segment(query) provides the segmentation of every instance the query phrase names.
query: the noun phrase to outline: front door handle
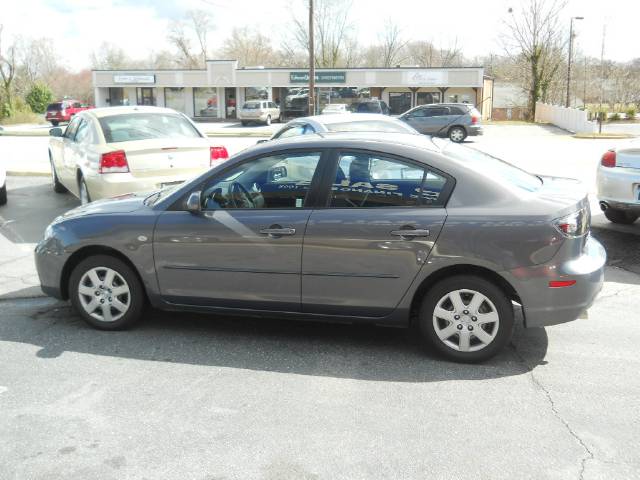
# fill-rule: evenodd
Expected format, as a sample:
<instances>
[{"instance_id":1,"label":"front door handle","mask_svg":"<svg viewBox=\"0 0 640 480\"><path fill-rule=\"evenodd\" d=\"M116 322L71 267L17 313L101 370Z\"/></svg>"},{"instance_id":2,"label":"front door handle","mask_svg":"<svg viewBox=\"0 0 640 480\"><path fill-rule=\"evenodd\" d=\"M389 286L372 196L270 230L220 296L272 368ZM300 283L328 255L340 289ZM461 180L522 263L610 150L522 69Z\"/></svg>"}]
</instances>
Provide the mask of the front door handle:
<instances>
[{"instance_id":1,"label":"front door handle","mask_svg":"<svg viewBox=\"0 0 640 480\"><path fill-rule=\"evenodd\" d=\"M295 235L296 231L294 228L284 228L278 225L273 225L268 228L261 229L260 232L261 234L268 235L273 237L286 236L290 236Z\"/></svg>"},{"instance_id":2,"label":"front door handle","mask_svg":"<svg viewBox=\"0 0 640 480\"><path fill-rule=\"evenodd\" d=\"M399 230L390 231L391 235L398 236L405 238L427 237L430 235L430 231L426 229L403 229Z\"/></svg>"}]
</instances>

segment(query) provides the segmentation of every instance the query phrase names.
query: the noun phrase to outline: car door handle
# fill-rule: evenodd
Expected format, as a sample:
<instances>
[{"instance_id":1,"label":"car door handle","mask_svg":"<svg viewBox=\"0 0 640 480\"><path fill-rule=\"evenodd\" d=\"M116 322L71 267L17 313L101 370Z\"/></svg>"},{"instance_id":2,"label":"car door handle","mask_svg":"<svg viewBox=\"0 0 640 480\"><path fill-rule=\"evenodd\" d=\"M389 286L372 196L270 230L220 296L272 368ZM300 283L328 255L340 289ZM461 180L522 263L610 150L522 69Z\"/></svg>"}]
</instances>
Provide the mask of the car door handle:
<instances>
[{"instance_id":1,"label":"car door handle","mask_svg":"<svg viewBox=\"0 0 640 480\"><path fill-rule=\"evenodd\" d=\"M271 226L272 227L261 229L260 232L261 234L268 235L276 237L281 236L288 236L295 235L296 231L294 228L286 228Z\"/></svg>"},{"instance_id":2,"label":"car door handle","mask_svg":"<svg viewBox=\"0 0 640 480\"><path fill-rule=\"evenodd\" d=\"M426 229L403 229L399 230L390 231L391 235L398 236L405 238L426 237L430 236L430 231Z\"/></svg>"}]
</instances>

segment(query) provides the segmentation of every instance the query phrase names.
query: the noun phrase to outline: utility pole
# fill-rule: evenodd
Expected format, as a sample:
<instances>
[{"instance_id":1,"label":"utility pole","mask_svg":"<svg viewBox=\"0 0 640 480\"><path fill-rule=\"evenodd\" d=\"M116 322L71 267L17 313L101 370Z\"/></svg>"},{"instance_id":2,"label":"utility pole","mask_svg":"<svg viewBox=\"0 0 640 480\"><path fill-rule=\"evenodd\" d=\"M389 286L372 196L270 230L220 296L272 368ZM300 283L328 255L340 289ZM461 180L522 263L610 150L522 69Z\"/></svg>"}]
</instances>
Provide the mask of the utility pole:
<instances>
[{"instance_id":1,"label":"utility pole","mask_svg":"<svg viewBox=\"0 0 640 480\"><path fill-rule=\"evenodd\" d=\"M605 48L606 28L606 24L603 24L602 39L601 53L600 76L600 93L598 114L599 124L599 133L602 133L602 124L603 120L604 112L602 112L602 106L604 94L604 54Z\"/></svg>"},{"instance_id":2,"label":"utility pole","mask_svg":"<svg viewBox=\"0 0 640 480\"><path fill-rule=\"evenodd\" d=\"M308 105L309 115L315 115L315 69L314 46L314 0L309 0L309 92L308 99L309 103Z\"/></svg>"},{"instance_id":3,"label":"utility pole","mask_svg":"<svg viewBox=\"0 0 640 480\"><path fill-rule=\"evenodd\" d=\"M569 48L568 57L567 77L566 94L566 102L565 106L568 108L570 105L570 83L571 71L572 57L573 35L573 20L581 20L585 17L571 17L570 24Z\"/></svg>"}]
</instances>

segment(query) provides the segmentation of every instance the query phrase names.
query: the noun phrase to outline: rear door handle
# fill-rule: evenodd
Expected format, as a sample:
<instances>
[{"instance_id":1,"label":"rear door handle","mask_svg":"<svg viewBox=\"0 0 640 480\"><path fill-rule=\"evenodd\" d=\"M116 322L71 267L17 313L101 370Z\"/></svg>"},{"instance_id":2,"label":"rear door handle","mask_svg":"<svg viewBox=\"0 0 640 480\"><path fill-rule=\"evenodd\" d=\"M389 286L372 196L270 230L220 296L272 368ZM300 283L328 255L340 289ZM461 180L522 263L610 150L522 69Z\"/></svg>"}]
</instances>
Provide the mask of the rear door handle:
<instances>
[{"instance_id":1,"label":"rear door handle","mask_svg":"<svg viewBox=\"0 0 640 480\"><path fill-rule=\"evenodd\" d=\"M426 237L430 236L430 231L426 229L403 229L399 230L390 231L391 235L398 236L405 238Z\"/></svg>"},{"instance_id":2,"label":"rear door handle","mask_svg":"<svg viewBox=\"0 0 640 480\"><path fill-rule=\"evenodd\" d=\"M284 236L290 236L295 235L296 231L294 228L284 228L277 226L270 226L272 227L261 229L260 232L262 234L267 235L275 237Z\"/></svg>"}]
</instances>

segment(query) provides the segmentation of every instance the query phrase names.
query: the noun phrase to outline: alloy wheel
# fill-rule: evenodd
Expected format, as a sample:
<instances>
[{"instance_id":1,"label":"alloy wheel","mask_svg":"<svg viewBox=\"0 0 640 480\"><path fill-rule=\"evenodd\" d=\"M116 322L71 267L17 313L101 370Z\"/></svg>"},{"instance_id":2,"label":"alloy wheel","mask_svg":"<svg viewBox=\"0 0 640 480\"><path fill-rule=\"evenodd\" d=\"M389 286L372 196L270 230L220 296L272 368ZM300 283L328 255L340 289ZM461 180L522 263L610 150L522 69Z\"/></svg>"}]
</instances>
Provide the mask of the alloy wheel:
<instances>
[{"instance_id":1,"label":"alloy wheel","mask_svg":"<svg viewBox=\"0 0 640 480\"><path fill-rule=\"evenodd\" d=\"M79 187L80 193L80 200L82 205L88 204L89 202L89 195L88 190L86 184L83 179L80 182L80 189Z\"/></svg>"},{"instance_id":2,"label":"alloy wheel","mask_svg":"<svg viewBox=\"0 0 640 480\"><path fill-rule=\"evenodd\" d=\"M498 312L495 306L488 297L479 292L467 289L451 291L443 296L436 304L433 314L433 326L436 334L443 343L454 350L464 352L472 352L482 350L493 342L498 332L500 321Z\"/></svg>"},{"instance_id":3,"label":"alloy wheel","mask_svg":"<svg viewBox=\"0 0 640 480\"><path fill-rule=\"evenodd\" d=\"M122 276L116 271L107 267L94 267L87 271L81 278L78 287L78 296L82 307L90 316L99 321L104 322L114 322L120 319L129 310L131 303L131 295L129 286Z\"/></svg>"},{"instance_id":4,"label":"alloy wheel","mask_svg":"<svg viewBox=\"0 0 640 480\"><path fill-rule=\"evenodd\" d=\"M455 128L451 130L450 135L449 135L451 140L458 143L463 141L465 137L464 131L459 128Z\"/></svg>"}]
</instances>

